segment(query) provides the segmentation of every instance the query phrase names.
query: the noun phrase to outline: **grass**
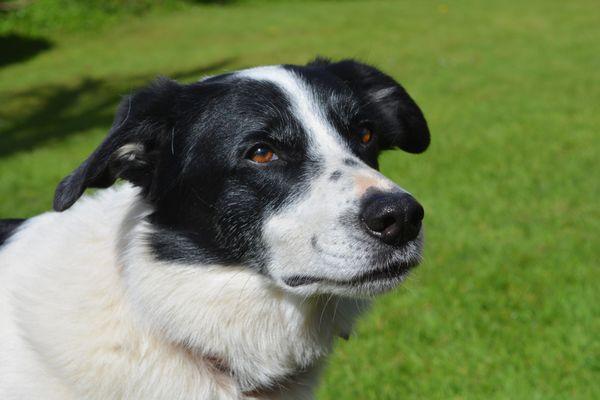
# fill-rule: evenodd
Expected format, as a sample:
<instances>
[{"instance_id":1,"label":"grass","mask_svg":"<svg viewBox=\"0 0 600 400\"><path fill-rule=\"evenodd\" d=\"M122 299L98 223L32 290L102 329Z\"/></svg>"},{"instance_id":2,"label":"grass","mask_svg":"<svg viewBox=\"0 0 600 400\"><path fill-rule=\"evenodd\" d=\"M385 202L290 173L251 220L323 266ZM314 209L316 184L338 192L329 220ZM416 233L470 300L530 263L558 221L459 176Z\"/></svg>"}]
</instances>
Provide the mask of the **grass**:
<instances>
[{"instance_id":1,"label":"grass","mask_svg":"<svg viewBox=\"0 0 600 400\"><path fill-rule=\"evenodd\" d=\"M380 298L359 324L355 338L338 344L318 393L318 399L507 399L600 399L599 209L599 187L600 21L596 1L462 1L454 2L340 2L234 3L226 6L183 4L150 9L143 17L117 18L89 29L75 24L64 29L49 27L33 32L51 43L50 47L20 62L5 65L0 72L0 217L30 216L50 208L54 186L91 151L107 131L119 97L162 73L188 82L204 75L260 64L306 62L317 54L338 58L353 56L375 64L399 79L424 109L432 131L432 146L425 155L414 156L396 152L383 155L382 170L421 199L426 209L427 248L425 262L402 289ZM26 36L29 30L13 21L11 27Z\"/></svg>"}]
</instances>

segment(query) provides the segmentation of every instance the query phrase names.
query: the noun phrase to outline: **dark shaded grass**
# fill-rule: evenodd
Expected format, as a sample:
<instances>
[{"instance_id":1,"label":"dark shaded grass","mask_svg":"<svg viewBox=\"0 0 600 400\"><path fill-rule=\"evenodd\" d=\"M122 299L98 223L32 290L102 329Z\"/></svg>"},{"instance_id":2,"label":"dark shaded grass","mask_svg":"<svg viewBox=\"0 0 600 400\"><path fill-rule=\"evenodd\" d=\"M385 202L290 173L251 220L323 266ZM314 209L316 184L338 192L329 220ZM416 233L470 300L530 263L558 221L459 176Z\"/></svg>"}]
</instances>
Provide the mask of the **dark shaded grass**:
<instances>
[{"instance_id":1,"label":"dark shaded grass","mask_svg":"<svg viewBox=\"0 0 600 400\"><path fill-rule=\"evenodd\" d=\"M110 79L106 79L85 77L73 85L53 84L41 86L14 93L10 97L10 103L18 104L21 109L16 118L10 109L4 110L11 122L9 126L0 130L0 157L6 155L44 145L45 142L59 140L71 134L97 128L106 128L113 119L116 103L122 96L152 81L156 76L147 74L122 77L114 76ZM172 79L188 79L222 70L234 60L224 59L208 65L170 73Z\"/></svg>"}]
</instances>

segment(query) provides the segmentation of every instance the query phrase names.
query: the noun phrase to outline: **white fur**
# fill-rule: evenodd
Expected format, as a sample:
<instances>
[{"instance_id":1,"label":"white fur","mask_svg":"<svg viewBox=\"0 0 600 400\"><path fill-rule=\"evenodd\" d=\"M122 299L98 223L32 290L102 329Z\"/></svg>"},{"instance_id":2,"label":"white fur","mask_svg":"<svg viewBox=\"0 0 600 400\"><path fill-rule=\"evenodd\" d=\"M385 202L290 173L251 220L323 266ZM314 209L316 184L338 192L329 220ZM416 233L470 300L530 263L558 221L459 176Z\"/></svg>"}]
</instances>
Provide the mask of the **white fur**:
<instances>
[{"instance_id":1,"label":"white fur","mask_svg":"<svg viewBox=\"0 0 600 400\"><path fill-rule=\"evenodd\" d=\"M0 399L246 399L242 392L274 383L286 375L304 369L287 391L274 391L263 398L311 399L317 372L336 335L348 331L358 311L354 301L340 299L325 306L323 298L305 299L283 291L261 276L245 268L199 265L178 265L155 262L150 256L142 238L148 228L140 219L151 210L137 195L137 190L125 184L82 199L64 213L47 213L29 220L0 250ZM215 369L210 357L223 359L235 373L235 379Z\"/></svg>"}]
</instances>

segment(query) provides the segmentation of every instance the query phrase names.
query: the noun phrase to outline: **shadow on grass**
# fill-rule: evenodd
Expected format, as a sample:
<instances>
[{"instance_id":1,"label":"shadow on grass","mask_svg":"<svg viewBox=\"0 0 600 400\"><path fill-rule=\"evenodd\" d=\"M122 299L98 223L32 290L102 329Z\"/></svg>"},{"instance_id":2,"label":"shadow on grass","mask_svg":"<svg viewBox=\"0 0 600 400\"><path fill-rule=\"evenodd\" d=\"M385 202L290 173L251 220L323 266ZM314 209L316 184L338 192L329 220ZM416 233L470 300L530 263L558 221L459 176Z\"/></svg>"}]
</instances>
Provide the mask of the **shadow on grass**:
<instances>
[{"instance_id":1,"label":"shadow on grass","mask_svg":"<svg viewBox=\"0 0 600 400\"><path fill-rule=\"evenodd\" d=\"M25 61L30 59L42 52L48 50L54 46L48 39L23 36L18 34L7 34L0 36L0 68L4 67L11 64Z\"/></svg>"},{"instance_id":2,"label":"shadow on grass","mask_svg":"<svg viewBox=\"0 0 600 400\"><path fill-rule=\"evenodd\" d=\"M140 75L136 76L116 77L110 79L86 78L73 85L48 85L9 95L1 102L8 106L1 110L0 141L0 158L20 151L29 150L51 141L60 140L74 133L102 127L108 129L112 121L117 104L124 95L141 86L148 84L157 75ZM165 75L178 80L196 78L221 70L232 63L234 59L225 59L215 63Z\"/></svg>"}]
</instances>

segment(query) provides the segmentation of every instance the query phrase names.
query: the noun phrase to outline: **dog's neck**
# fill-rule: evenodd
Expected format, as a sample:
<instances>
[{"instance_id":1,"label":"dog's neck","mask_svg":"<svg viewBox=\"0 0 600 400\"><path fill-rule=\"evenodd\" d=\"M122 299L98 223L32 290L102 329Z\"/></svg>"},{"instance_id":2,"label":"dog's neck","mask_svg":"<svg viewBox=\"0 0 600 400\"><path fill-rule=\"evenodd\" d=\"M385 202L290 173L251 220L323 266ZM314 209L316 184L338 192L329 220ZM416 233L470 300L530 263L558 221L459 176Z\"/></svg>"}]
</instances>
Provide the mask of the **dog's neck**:
<instances>
[{"instance_id":1,"label":"dog's neck","mask_svg":"<svg viewBox=\"0 0 600 400\"><path fill-rule=\"evenodd\" d=\"M351 299L326 297L304 298L281 289L265 276L248 268L217 265L192 265L157 261L148 248L146 239L153 228L145 219L152 209L140 199L132 205L121 227L119 255L126 295L139 324L168 342L185 347L206 360L216 362L218 369L233 377L243 392L259 392L267 388L281 386L291 378L318 367L330 350L335 336L348 337L355 319L364 303Z\"/></svg>"}]
</instances>

